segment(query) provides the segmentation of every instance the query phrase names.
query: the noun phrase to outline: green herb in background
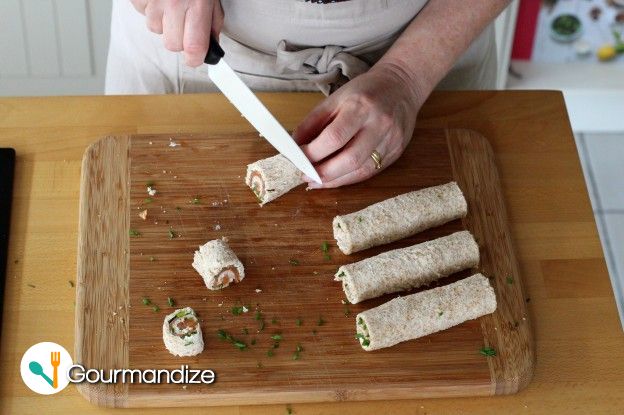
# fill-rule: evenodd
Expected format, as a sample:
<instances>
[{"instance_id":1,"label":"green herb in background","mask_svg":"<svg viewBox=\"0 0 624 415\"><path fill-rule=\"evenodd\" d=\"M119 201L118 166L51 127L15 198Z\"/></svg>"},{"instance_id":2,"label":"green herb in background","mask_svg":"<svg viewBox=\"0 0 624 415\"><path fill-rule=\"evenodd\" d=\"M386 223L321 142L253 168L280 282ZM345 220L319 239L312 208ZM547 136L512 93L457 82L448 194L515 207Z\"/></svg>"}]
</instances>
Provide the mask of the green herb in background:
<instances>
[{"instance_id":1,"label":"green herb in background","mask_svg":"<svg viewBox=\"0 0 624 415\"><path fill-rule=\"evenodd\" d=\"M192 199L191 199L190 203L193 204L200 204L200 197L198 196L196 196Z\"/></svg>"},{"instance_id":2,"label":"green herb in background","mask_svg":"<svg viewBox=\"0 0 624 415\"><path fill-rule=\"evenodd\" d=\"M136 230L132 229L130 229L129 232L129 236L132 237L137 237L141 235L141 233Z\"/></svg>"},{"instance_id":3,"label":"green herb in background","mask_svg":"<svg viewBox=\"0 0 624 415\"><path fill-rule=\"evenodd\" d=\"M234 315L240 315L247 311L248 309L248 307L244 306L235 306L231 308L231 313Z\"/></svg>"},{"instance_id":4,"label":"green herb in background","mask_svg":"<svg viewBox=\"0 0 624 415\"><path fill-rule=\"evenodd\" d=\"M507 284L511 284L510 285L514 283L514 281L513 277L510 276L506 278L506 279Z\"/></svg>"},{"instance_id":5,"label":"green herb in background","mask_svg":"<svg viewBox=\"0 0 624 415\"><path fill-rule=\"evenodd\" d=\"M145 297L142 298L142 303L145 305L149 305L151 304L151 300L149 298Z\"/></svg>"},{"instance_id":6,"label":"green herb in background","mask_svg":"<svg viewBox=\"0 0 624 415\"><path fill-rule=\"evenodd\" d=\"M267 356L269 357L273 357L274 355L274 353L272 349L269 349L267 352Z\"/></svg>"},{"instance_id":7,"label":"green herb in background","mask_svg":"<svg viewBox=\"0 0 624 415\"><path fill-rule=\"evenodd\" d=\"M159 312L160 310L160 308L156 305L155 304L152 308L154 312Z\"/></svg>"},{"instance_id":8,"label":"green herb in background","mask_svg":"<svg viewBox=\"0 0 624 415\"><path fill-rule=\"evenodd\" d=\"M271 336L271 340L272 339L276 341L281 341L282 339L282 335L280 334L275 334Z\"/></svg>"},{"instance_id":9,"label":"green herb in background","mask_svg":"<svg viewBox=\"0 0 624 415\"><path fill-rule=\"evenodd\" d=\"M173 239L178 237L178 235L171 227L168 232L168 235L169 239Z\"/></svg>"},{"instance_id":10,"label":"green herb in background","mask_svg":"<svg viewBox=\"0 0 624 415\"><path fill-rule=\"evenodd\" d=\"M175 303L173 299L170 297L168 297L167 300L168 305L171 307L173 307Z\"/></svg>"},{"instance_id":11,"label":"green herb in background","mask_svg":"<svg viewBox=\"0 0 624 415\"><path fill-rule=\"evenodd\" d=\"M496 356L496 350L490 347L485 347L481 349L479 351L481 355L489 357Z\"/></svg>"},{"instance_id":12,"label":"green herb in background","mask_svg":"<svg viewBox=\"0 0 624 415\"><path fill-rule=\"evenodd\" d=\"M438 316L441 316L445 313L443 311L439 311L438 314Z\"/></svg>"},{"instance_id":13,"label":"green herb in background","mask_svg":"<svg viewBox=\"0 0 624 415\"><path fill-rule=\"evenodd\" d=\"M262 315L260 311L258 310L257 309L254 315L254 319L256 320L260 320L262 319Z\"/></svg>"},{"instance_id":14,"label":"green herb in background","mask_svg":"<svg viewBox=\"0 0 624 415\"><path fill-rule=\"evenodd\" d=\"M298 260L296 259L291 259L290 258L289 263L294 266L298 266L300 264Z\"/></svg>"},{"instance_id":15,"label":"green herb in background","mask_svg":"<svg viewBox=\"0 0 624 415\"><path fill-rule=\"evenodd\" d=\"M297 326L301 326L303 323L303 322L301 318L297 318L295 322Z\"/></svg>"},{"instance_id":16,"label":"green herb in background","mask_svg":"<svg viewBox=\"0 0 624 415\"><path fill-rule=\"evenodd\" d=\"M278 324L278 320L274 317L271 319L271 323L275 325L276 324Z\"/></svg>"},{"instance_id":17,"label":"green herb in background","mask_svg":"<svg viewBox=\"0 0 624 415\"><path fill-rule=\"evenodd\" d=\"M322 316L319 316L319 320L318 318L317 323L318 326L322 326L326 323L324 319L323 320Z\"/></svg>"}]
</instances>

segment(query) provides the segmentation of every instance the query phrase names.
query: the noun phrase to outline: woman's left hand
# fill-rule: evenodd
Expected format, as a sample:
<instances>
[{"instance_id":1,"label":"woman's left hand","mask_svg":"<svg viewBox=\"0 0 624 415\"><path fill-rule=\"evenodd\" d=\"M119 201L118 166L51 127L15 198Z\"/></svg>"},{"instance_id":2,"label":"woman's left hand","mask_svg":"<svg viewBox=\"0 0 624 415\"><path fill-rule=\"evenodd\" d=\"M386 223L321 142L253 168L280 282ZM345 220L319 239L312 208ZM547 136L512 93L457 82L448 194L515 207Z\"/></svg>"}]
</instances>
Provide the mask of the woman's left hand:
<instances>
[{"instance_id":1,"label":"woman's left hand","mask_svg":"<svg viewBox=\"0 0 624 415\"><path fill-rule=\"evenodd\" d=\"M322 186L308 178L309 188L313 189L338 187L362 181L375 175L398 159L405 149L413 134L417 114L423 101L416 86L401 69L391 65L377 65L370 70L345 84L316 107L295 130L294 137L310 160L314 163L323 182ZM376 168L376 164L371 155L374 151L378 152L382 160L381 170Z\"/></svg>"}]
</instances>

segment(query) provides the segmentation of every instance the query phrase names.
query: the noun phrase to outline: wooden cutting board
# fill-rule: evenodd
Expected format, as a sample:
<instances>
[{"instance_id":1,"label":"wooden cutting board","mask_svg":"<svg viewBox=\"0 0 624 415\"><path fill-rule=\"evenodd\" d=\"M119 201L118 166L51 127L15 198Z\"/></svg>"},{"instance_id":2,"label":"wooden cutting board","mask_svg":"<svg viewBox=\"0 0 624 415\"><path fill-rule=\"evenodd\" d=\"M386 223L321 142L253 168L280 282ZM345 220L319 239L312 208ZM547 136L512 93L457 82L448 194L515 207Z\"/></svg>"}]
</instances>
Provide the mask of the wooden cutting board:
<instances>
[{"instance_id":1,"label":"wooden cutting board","mask_svg":"<svg viewBox=\"0 0 624 415\"><path fill-rule=\"evenodd\" d=\"M244 181L247 163L275 154L273 149L255 134L202 136L140 135L107 137L93 144L85 153L82 170L76 313L76 361L95 369L130 368L174 369L185 363L195 369L213 369L218 377L213 385L83 384L78 388L87 399L98 405L120 407L228 405L509 394L526 386L532 376L534 361L532 334L493 154L487 140L475 132L464 130L417 130L414 139L400 160L370 181L340 189L306 192L302 186L262 208ZM395 294L345 307L340 284L332 279L337 266L461 230L470 229L481 246L482 260L479 271L490 277L497 294L498 308L495 313L427 337L374 352L363 352L355 338L355 314L394 298ZM341 254L332 238L331 218L408 191L444 183L455 179L466 195L470 212L466 218L394 243L348 256ZM217 292L208 291L191 265L195 249L206 241L225 236L245 266L246 279L239 284ZM206 348L199 356L188 358L173 357L163 346L161 329L165 315L174 310L166 302L171 296L177 307L192 306L200 317ZM217 337L220 328L250 345L242 352ZM266 356L276 332L284 337L272 357ZM231 312L232 306L248 305L251 311L235 317ZM253 315L258 308L266 320L263 331ZM496 350L496 357L481 356L480 349L487 346ZM443 285L469 275L468 271L439 281ZM150 204L146 187L151 181L157 192ZM330 242L329 260L321 250L322 241ZM299 343L303 348L299 360L293 360L293 352ZM159 312L141 302L144 296L160 308ZM146 208L147 220L138 216Z\"/></svg>"}]
</instances>

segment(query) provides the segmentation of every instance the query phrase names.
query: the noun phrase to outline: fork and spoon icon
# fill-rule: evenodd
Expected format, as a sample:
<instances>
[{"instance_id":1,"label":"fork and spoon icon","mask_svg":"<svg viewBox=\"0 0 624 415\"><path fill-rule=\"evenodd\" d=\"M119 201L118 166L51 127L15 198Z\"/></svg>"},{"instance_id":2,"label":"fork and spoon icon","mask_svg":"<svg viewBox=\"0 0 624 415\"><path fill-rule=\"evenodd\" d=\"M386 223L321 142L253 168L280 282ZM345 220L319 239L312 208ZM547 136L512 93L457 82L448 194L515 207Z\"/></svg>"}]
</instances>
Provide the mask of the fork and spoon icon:
<instances>
[{"instance_id":1,"label":"fork and spoon icon","mask_svg":"<svg viewBox=\"0 0 624 415\"><path fill-rule=\"evenodd\" d=\"M58 387L58 367L60 364L60 352L51 352L51 364L53 368L53 374L52 379L44 373L43 369L40 363L36 361L31 361L29 364L29 368L32 373L36 375L40 376L51 386L55 389Z\"/></svg>"}]
</instances>

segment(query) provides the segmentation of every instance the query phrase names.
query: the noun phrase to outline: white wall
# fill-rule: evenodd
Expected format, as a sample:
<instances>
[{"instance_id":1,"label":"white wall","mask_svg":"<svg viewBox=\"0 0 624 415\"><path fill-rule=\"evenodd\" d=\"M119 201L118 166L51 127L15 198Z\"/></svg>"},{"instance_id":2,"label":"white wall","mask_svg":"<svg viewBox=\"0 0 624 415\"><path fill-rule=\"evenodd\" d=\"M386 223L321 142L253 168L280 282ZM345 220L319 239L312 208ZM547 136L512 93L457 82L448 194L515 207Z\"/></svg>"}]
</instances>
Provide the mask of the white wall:
<instances>
[{"instance_id":1,"label":"white wall","mask_svg":"<svg viewBox=\"0 0 624 415\"><path fill-rule=\"evenodd\" d=\"M105 66L110 26L111 0L0 0L0 96L99 94L103 93Z\"/></svg>"}]
</instances>

